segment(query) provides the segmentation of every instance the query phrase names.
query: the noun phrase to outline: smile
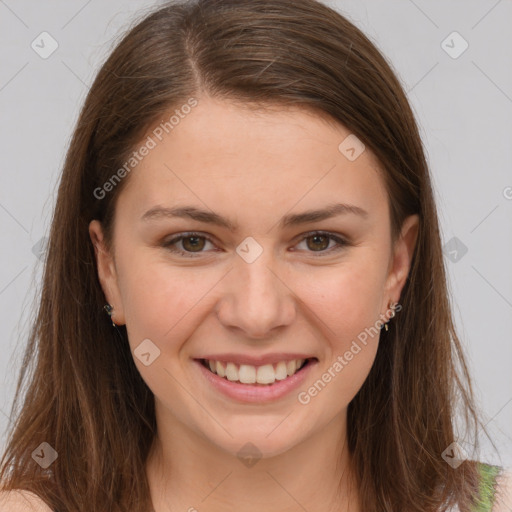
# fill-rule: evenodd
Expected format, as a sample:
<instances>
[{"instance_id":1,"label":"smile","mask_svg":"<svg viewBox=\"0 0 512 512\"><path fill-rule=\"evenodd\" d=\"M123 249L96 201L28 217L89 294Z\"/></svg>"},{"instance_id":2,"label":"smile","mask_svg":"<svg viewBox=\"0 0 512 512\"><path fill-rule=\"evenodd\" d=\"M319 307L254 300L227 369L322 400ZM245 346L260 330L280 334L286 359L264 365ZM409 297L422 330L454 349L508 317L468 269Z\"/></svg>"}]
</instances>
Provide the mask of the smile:
<instances>
[{"instance_id":1,"label":"smile","mask_svg":"<svg viewBox=\"0 0 512 512\"><path fill-rule=\"evenodd\" d=\"M213 358L207 359L194 359L194 366L201 376L199 382L204 383L208 392L219 393L229 399L244 403L266 403L275 401L290 395L304 384L310 374L319 362L316 357L309 358L291 359L284 361L274 357L270 360L261 360L256 364L249 364L249 358L239 357L243 361L233 362L227 357L220 361Z\"/></svg>"},{"instance_id":2,"label":"smile","mask_svg":"<svg viewBox=\"0 0 512 512\"><path fill-rule=\"evenodd\" d=\"M231 362L223 362L219 361L202 359L201 363L213 373L231 382L238 382L244 384L260 384L265 385L274 384L275 381L282 381L292 376L303 368L307 364L309 360L305 359L299 359L287 361L283 361L273 364L267 364L259 366L255 366L246 364L238 364Z\"/></svg>"}]
</instances>

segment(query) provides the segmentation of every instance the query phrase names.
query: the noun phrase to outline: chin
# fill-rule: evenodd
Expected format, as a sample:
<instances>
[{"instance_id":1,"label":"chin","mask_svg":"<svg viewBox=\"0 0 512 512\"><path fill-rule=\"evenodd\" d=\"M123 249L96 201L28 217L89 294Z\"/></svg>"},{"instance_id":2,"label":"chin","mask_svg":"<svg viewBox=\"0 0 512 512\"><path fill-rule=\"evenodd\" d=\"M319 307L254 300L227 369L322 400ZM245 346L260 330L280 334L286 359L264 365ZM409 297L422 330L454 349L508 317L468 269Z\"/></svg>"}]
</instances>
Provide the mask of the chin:
<instances>
[{"instance_id":1,"label":"chin","mask_svg":"<svg viewBox=\"0 0 512 512\"><path fill-rule=\"evenodd\" d=\"M288 451L307 439L304 435L304 427L299 428L291 422L287 425L288 419L284 419L286 415L268 418L266 421L255 415L240 417L237 421L220 423L228 430L232 437L223 429L217 425L207 432L203 430L202 434L207 441L233 456L239 458L246 456L266 459L278 456ZM217 435L211 436L214 431Z\"/></svg>"}]
</instances>

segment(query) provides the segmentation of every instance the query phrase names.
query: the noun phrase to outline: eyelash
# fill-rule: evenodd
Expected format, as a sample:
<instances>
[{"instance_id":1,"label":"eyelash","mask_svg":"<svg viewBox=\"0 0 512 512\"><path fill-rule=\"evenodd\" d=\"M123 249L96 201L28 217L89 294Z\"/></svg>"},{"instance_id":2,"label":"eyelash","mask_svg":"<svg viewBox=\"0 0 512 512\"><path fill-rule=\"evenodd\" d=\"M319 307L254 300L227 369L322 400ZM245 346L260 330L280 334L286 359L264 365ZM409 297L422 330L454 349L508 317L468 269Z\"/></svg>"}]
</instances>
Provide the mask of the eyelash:
<instances>
[{"instance_id":1,"label":"eyelash","mask_svg":"<svg viewBox=\"0 0 512 512\"><path fill-rule=\"evenodd\" d=\"M203 253L202 251L196 253L177 249L172 246L184 239L195 237L206 239L208 242L213 243L211 239L206 236L196 232L189 232L180 235L164 242L163 246L172 252L181 255L194 258ZM298 243L315 236L325 236L332 240L334 240L338 245L329 249L318 251L308 251L312 253L318 253L317 257L321 257L327 254L338 251L349 245L347 241L332 233L321 231L313 231L315 232L306 233Z\"/></svg>"}]
</instances>

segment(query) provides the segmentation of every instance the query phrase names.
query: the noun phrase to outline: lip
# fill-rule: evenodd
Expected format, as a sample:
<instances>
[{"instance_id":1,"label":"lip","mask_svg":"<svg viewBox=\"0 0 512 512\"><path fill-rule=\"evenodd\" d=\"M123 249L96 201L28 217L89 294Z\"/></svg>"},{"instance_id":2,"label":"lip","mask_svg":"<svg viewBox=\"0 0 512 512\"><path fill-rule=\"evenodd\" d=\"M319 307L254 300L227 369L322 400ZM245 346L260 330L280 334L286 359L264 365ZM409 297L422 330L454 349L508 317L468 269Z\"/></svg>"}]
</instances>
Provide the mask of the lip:
<instances>
[{"instance_id":1,"label":"lip","mask_svg":"<svg viewBox=\"0 0 512 512\"><path fill-rule=\"evenodd\" d=\"M266 364L276 364L281 361L288 361L300 359L312 359L316 356L306 354L294 353L276 353L268 354L256 357L242 354L226 353L211 355L205 355L195 358L197 360L203 359L217 361L226 363L231 362L238 365L243 364L254 366L262 366Z\"/></svg>"},{"instance_id":2,"label":"lip","mask_svg":"<svg viewBox=\"0 0 512 512\"><path fill-rule=\"evenodd\" d=\"M316 359L308 361L308 364L292 376L281 381L277 381L273 384L264 385L260 384L244 384L236 382L232 382L215 374L209 370L198 360L194 359L193 362L198 371L206 379L206 383L217 391L231 399L244 403L260 403L276 401L283 397L288 395L301 386L312 370L319 361Z\"/></svg>"}]
</instances>

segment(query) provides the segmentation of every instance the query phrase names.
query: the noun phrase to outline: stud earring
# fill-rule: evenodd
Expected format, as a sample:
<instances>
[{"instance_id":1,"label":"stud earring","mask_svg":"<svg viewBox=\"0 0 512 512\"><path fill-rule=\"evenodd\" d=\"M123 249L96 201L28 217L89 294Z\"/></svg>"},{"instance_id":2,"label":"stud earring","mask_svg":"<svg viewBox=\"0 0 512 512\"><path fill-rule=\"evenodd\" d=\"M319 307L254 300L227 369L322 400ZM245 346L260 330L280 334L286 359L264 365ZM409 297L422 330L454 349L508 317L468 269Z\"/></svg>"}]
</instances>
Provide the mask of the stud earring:
<instances>
[{"instance_id":1,"label":"stud earring","mask_svg":"<svg viewBox=\"0 0 512 512\"><path fill-rule=\"evenodd\" d=\"M107 303L104 307L104 309L107 313L111 319L112 323L113 326L116 327L118 327L117 326L113 320L112 317L114 307Z\"/></svg>"},{"instance_id":2,"label":"stud earring","mask_svg":"<svg viewBox=\"0 0 512 512\"><path fill-rule=\"evenodd\" d=\"M391 300L389 304L388 303L388 308L392 311L389 317L389 320L383 326L387 333L389 331L388 324L390 323L391 319L395 317L396 313L395 309L396 307L396 306Z\"/></svg>"}]
</instances>

